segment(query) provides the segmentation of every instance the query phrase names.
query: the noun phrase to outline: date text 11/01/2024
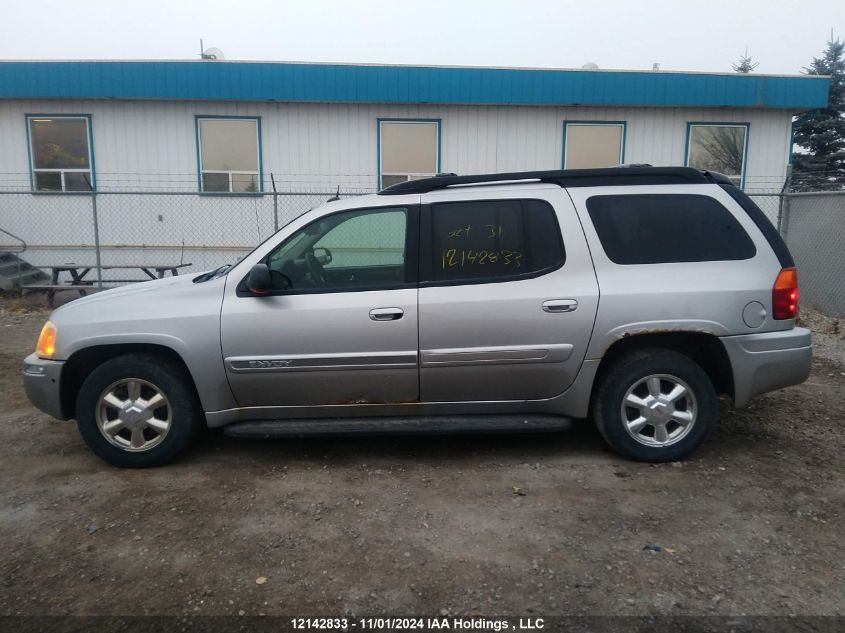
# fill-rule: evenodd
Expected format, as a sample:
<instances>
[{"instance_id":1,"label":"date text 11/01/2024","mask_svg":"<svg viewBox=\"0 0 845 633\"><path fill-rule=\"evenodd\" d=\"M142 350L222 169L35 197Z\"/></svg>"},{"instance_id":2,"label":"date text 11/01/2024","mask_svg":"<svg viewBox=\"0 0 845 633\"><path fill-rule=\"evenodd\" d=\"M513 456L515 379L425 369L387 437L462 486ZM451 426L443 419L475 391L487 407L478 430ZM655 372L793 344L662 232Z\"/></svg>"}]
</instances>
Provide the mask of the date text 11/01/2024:
<instances>
[{"instance_id":1,"label":"date text 11/01/2024","mask_svg":"<svg viewBox=\"0 0 845 633\"><path fill-rule=\"evenodd\" d=\"M470 617L471 618L455 617L416 618L412 617L367 617L358 619L340 618L291 618L290 623L293 630L338 630L345 631L357 629L364 630L399 631L411 630L422 631L448 630L467 631L542 630L545 626L544 618L519 618L515 621L499 618Z\"/></svg>"}]
</instances>

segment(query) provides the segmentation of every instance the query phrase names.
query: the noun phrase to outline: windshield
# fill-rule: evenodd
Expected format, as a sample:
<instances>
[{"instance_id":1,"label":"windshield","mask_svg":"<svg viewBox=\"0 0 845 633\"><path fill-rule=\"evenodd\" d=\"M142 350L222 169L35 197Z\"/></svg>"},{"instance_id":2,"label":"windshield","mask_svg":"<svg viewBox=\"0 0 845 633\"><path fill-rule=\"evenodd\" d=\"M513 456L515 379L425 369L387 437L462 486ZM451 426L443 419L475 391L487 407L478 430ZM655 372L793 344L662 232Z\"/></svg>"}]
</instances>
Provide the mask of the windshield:
<instances>
[{"instance_id":1,"label":"windshield","mask_svg":"<svg viewBox=\"0 0 845 633\"><path fill-rule=\"evenodd\" d=\"M290 221L283 225L276 231L272 233L253 248L250 252L246 254L233 264L226 264L215 269L202 274L193 279L194 283L200 283L214 279L227 274L233 267L237 263L243 260L277 235L283 229L289 224L299 218L292 218ZM285 244L282 248L285 252L294 247L301 240L297 239Z\"/></svg>"},{"instance_id":2,"label":"windshield","mask_svg":"<svg viewBox=\"0 0 845 633\"><path fill-rule=\"evenodd\" d=\"M201 274L192 280L195 283L202 283L222 276L228 273L233 268L234 264L226 264L215 269ZM291 222L288 223L279 228L279 230L274 232L261 242L247 254L237 260L242 262L242 260L264 244L275 237L278 233L281 230Z\"/></svg>"},{"instance_id":3,"label":"windshield","mask_svg":"<svg viewBox=\"0 0 845 633\"><path fill-rule=\"evenodd\" d=\"M233 264L226 264L211 271L206 272L201 274L192 280L195 283L201 283L221 276L225 274L232 268Z\"/></svg>"}]
</instances>

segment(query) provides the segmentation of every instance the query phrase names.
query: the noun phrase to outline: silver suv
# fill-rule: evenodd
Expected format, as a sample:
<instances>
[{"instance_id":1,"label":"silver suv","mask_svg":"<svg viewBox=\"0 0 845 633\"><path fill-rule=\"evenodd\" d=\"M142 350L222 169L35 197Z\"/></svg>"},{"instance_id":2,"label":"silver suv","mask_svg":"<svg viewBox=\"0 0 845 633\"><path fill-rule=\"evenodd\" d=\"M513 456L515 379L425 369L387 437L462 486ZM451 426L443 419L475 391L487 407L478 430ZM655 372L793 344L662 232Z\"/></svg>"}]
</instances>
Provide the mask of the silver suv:
<instances>
[{"instance_id":1,"label":"silver suv","mask_svg":"<svg viewBox=\"0 0 845 633\"><path fill-rule=\"evenodd\" d=\"M448 175L397 184L373 195L331 202L294 220L236 264L195 276L164 279L108 291L69 303L53 312L24 368L25 389L34 405L59 419L76 418L82 436L96 455L117 466L161 465L179 455L203 426L214 427L234 436L268 437L312 434L562 429L574 419L591 417L611 447L628 458L650 461L678 460L699 445L716 423L720 393L741 407L754 395L805 381L811 369L811 332L795 326L798 291L794 262L779 235L754 203L725 176L688 168L621 167L606 169L509 173L463 177Z\"/></svg>"}]
</instances>

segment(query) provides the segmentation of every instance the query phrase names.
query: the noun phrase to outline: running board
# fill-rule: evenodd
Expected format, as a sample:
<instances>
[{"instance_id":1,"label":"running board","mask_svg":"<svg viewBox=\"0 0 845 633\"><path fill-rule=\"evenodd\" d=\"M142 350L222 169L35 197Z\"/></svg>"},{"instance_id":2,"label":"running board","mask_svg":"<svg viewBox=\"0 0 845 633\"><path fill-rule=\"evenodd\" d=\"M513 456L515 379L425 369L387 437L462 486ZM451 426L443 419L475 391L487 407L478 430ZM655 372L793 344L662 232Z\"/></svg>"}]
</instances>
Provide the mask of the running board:
<instances>
[{"instance_id":1,"label":"running board","mask_svg":"<svg viewBox=\"0 0 845 633\"><path fill-rule=\"evenodd\" d=\"M247 438L269 438L319 436L435 434L517 432L552 432L568 430L572 425L571 419L559 416L529 414L525 415L430 416L408 417L335 418L248 421L231 424L222 429L227 436Z\"/></svg>"}]
</instances>

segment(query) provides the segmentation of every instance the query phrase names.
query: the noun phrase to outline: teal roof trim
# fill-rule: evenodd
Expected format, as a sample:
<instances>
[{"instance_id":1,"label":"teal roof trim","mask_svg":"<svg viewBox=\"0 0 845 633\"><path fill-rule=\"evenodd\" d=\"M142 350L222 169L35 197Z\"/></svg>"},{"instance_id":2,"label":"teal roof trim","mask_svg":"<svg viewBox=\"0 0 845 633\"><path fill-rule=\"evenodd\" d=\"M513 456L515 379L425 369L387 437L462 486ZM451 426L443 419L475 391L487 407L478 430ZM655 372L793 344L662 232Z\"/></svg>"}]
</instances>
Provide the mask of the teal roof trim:
<instances>
[{"instance_id":1,"label":"teal roof trim","mask_svg":"<svg viewBox=\"0 0 845 633\"><path fill-rule=\"evenodd\" d=\"M804 110L826 106L830 81L828 77L690 73L658 71L605 71L325 64L203 61L0 61L0 98L170 100L393 103L404 104L555 105L709 107L763 108Z\"/></svg>"}]
</instances>

